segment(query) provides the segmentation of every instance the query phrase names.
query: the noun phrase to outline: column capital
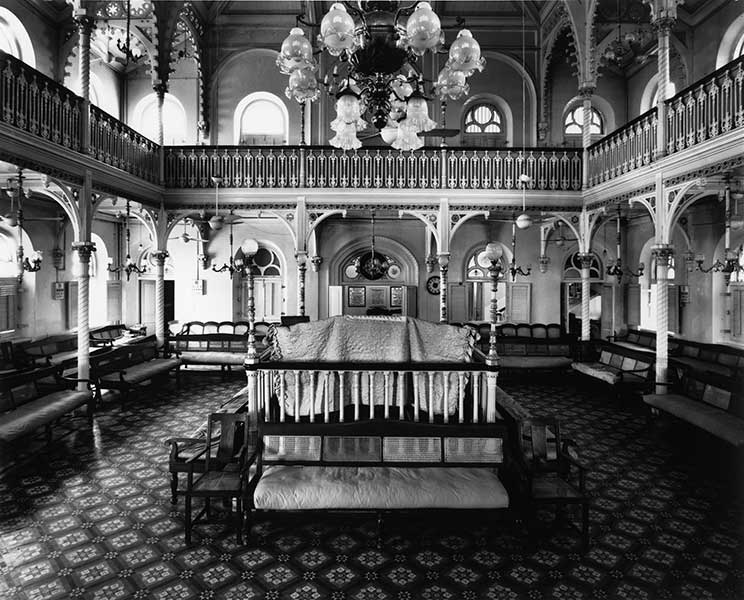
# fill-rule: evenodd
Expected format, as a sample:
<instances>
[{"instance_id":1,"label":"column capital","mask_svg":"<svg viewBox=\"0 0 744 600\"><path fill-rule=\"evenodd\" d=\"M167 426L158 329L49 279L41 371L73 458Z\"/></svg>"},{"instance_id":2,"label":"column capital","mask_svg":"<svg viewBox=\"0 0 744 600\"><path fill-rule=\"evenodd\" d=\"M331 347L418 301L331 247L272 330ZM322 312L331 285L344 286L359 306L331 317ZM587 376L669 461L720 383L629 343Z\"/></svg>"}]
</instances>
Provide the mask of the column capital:
<instances>
[{"instance_id":1,"label":"column capital","mask_svg":"<svg viewBox=\"0 0 744 600\"><path fill-rule=\"evenodd\" d=\"M79 33L83 35L90 35L95 27L95 19L87 14L87 9L79 9L76 10L73 18L78 28Z\"/></svg>"},{"instance_id":2,"label":"column capital","mask_svg":"<svg viewBox=\"0 0 744 600\"><path fill-rule=\"evenodd\" d=\"M651 247L652 254L655 258L657 266L662 266L667 267L670 265L671 259L674 255L674 248L668 244L658 244Z\"/></svg>"},{"instance_id":3,"label":"column capital","mask_svg":"<svg viewBox=\"0 0 744 600\"><path fill-rule=\"evenodd\" d=\"M590 100L594 94L596 90L596 86L588 84L579 87L578 92L580 97L584 100Z\"/></svg>"},{"instance_id":4,"label":"column capital","mask_svg":"<svg viewBox=\"0 0 744 600\"><path fill-rule=\"evenodd\" d=\"M95 242L85 241L83 242L72 242L72 250L78 253L78 256L81 263L90 263L91 254L96 251Z\"/></svg>"},{"instance_id":5,"label":"column capital","mask_svg":"<svg viewBox=\"0 0 744 600\"><path fill-rule=\"evenodd\" d=\"M581 266L582 270L590 268L594 259L594 255L591 253L581 253L577 255Z\"/></svg>"},{"instance_id":6,"label":"column capital","mask_svg":"<svg viewBox=\"0 0 744 600\"><path fill-rule=\"evenodd\" d=\"M295 253L295 258L299 267L305 267L307 263L308 259L308 253L305 251L299 251Z\"/></svg>"},{"instance_id":7,"label":"column capital","mask_svg":"<svg viewBox=\"0 0 744 600\"><path fill-rule=\"evenodd\" d=\"M157 95L159 99L163 99L168 90L167 84L162 81L158 79L153 82L153 90Z\"/></svg>"},{"instance_id":8,"label":"column capital","mask_svg":"<svg viewBox=\"0 0 744 600\"><path fill-rule=\"evenodd\" d=\"M448 267L450 258L450 253L441 253L437 255L438 257L438 261L440 268L444 268L445 269Z\"/></svg>"},{"instance_id":9,"label":"column capital","mask_svg":"<svg viewBox=\"0 0 744 600\"><path fill-rule=\"evenodd\" d=\"M168 250L156 250L151 253L151 255L155 261L157 266L164 266L165 262L169 255Z\"/></svg>"},{"instance_id":10,"label":"column capital","mask_svg":"<svg viewBox=\"0 0 744 600\"><path fill-rule=\"evenodd\" d=\"M318 272L323 261L322 257L318 255L315 255L310 259L312 267L313 272Z\"/></svg>"},{"instance_id":11,"label":"column capital","mask_svg":"<svg viewBox=\"0 0 744 600\"><path fill-rule=\"evenodd\" d=\"M658 33L669 33L673 28L676 22L676 17L667 16L665 15L653 20L652 20L651 24L654 31Z\"/></svg>"}]
</instances>

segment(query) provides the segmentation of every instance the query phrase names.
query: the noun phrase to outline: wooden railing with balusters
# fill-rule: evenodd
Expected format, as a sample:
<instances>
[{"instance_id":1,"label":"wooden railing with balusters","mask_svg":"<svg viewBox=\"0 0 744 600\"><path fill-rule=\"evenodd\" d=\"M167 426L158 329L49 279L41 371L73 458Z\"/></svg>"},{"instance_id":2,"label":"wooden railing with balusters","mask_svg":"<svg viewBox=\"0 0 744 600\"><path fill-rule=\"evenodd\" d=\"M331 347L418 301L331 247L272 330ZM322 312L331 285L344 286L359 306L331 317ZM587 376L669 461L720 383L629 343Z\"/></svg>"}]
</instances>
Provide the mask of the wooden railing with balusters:
<instances>
[{"instance_id":1,"label":"wooden railing with balusters","mask_svg":"<svg viewBox=\"0 0 744 600\"><path fill-rule=\"evenodd\" d=\"M83 103L82 99L61 85L12 56L0 50L0 121L65 148L77 151L81 151L82 113Z\"/></svg>"},{"instance_id":2,"label":"wooden railing with balusters","mask_svg":"<svg viewBox=\"0 0 744 600\"><path fill-rule=\"evenodd\" d=\"M612 179L641 166L648 165L656 159L657 137L657 109L653 108L622 127L609 134L588 148L588 183L590 187Z\"/></svg>"},{"instance_id":3,"label":"wooden railing with balusters","mask_svg":"<svg viewBox=\"0 0 744 600\"><path fill-rule=\"evenodd\" d=\"M532 178L529 188L540 190L581 190L582 149L504 149L426 148L414 153L401 152L387 147L373 147L347 152L328 147L304 146L277 146L257 147L235 146L180 146L165 148L165 186L176 188L200 188L213 186L211 177L222 177L224 187L281 188L451 189L520 189L518 176L524 172Z\"/></svg>"},{"instance_id":4,"label":"wooden railing with balusters","mask_svg":"<svg viewBox=\"0 0 744 600\"><path fill-rule=\"evenodd\" d=\"M314 363L279 361L271 361L245 365L249 375L249 386L255 385L252 395L257 403L250 410L263 411L274 420L280 422L294 422L300 420L331 422L377 418L401 420L472 423L493 422L503 417L504 409L500 401L507 395L497 387L497 367L490 367L483 362L461 363L375 363L343 362ZM312 409L308 410L307 397L312 398Z\"/></svg>"},{"instance_id":5,"label":"wooden railing with balusters","mask_svg":"<svg viewBox=\"0 0 744 600\"><path fill-rule=\"evenodd\" d=\"M667 102L666 150L668 154L673 154L724 134L736 128L744 127L744 55L680 92Z\"/></svg>"},{"instance_id":6,"label":"wooden railing with balusters","mask_svg":"<svg viewBox=\"0 0 744 600\"><path fill-rule=\"evenodd\" d=\"M90 154L98 160L153 183L157 183L159 179L160 168L159 161L159 146L155 143L118 120L96 107L90 106Z\"/></svg>"}]
</instances>

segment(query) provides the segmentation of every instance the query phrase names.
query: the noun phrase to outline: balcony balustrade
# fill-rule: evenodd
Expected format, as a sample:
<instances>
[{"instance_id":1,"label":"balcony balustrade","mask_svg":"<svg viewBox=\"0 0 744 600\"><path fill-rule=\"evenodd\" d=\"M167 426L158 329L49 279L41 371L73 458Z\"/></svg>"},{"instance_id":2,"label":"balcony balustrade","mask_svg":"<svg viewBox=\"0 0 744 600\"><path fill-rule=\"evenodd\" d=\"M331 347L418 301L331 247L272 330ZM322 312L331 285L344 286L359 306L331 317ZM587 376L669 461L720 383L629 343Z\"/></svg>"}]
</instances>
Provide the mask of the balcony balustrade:
<instances>
[{"instance_id":1,"label":"balcony balustrade","mask_svg":"<svg viewBox=\"0 0 744 600\"><path fill-rule=\"evenodd\" d=\"M682 91L666 102L665 151L670 155L695 146L735 129L744 127L744 57L740 57ZM657 109L654 108L608 135L588 148L588 181L590 187L613 179L637 168L658 160L657 135Z\"/></svg>"},{"instance_id":2,"label":"balcony balustrade","mask_svg":"<svg viewBox=\"0 0 744 600\"><path fill-rule=\"evenodd\" d=\"M450 148L441 149L427 148L417 152L402 152L386 147L363 148L357 151L347 152L328 147L296 146L249 147L243 146L180 146L165 148L165 186L175 188L196 188L213 187L211 177L222 177L224 187L270 188L451 189L465 189L512 190L519 189L519 176L523 171L532 178L529 188L539 190L581 190L581 149L501 149L497 150Z\"/></svg>"},{"instance_id":3,"label":"balcony balustrade","mask_svg":"<svg viewBox=\"0 0 744 600\"><path fill-rule=\"evenodd\" d=\"M242 188L313 188L519 190L521 173L530 175L529 189L543 191L581 191L583 150L566 148L495 149L473 148L427 148L411 153L400 152L388 147L370 147L351 152L318 146L184 146L163 148L92 105L87 113L82 98L12 56L0 51L0 122L66 149L76 151L151 183L164 182L168 188L209 188L215 175L223 178L223 186ZM656 107L587 148L589 188L659 160L657 128L663 125L667 154L675 154L744 126L744 58L739 58L667 100L665 124L658 123Z\"/></svg>"}]
</instances>

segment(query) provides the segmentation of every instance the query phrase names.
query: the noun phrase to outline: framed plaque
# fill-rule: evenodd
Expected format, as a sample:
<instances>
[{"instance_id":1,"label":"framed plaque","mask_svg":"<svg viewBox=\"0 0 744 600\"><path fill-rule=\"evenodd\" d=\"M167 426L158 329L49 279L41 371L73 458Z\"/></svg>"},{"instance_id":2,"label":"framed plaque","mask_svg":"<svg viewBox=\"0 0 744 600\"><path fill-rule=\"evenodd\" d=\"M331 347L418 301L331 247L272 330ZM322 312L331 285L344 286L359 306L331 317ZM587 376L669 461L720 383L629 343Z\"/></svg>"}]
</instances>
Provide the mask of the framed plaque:
<instances>
[{"instance_id":1,"label":"framed plaque","mask_svg":"<svg viewBox=\"0 0 744 600\"><path fill-rule=\"evenodd\" d=\"M378 306L387 306L387 287L383 286L369 286L369 307Z\"/></svg>"},{"instance_id":2,"label":"framed plaque","mask_svg":"<svg viewBox=\"0 0 744 600\"><path fill-rule=\"evenodd\" d=\"M403 286L390 286L390 307L393 308L398 307L402 307L403 295Z\"/></svg>"},{"instance_id":3,"label":"framed plaque","mask_svg":"<svg viewBox=\"0 0 744 600\"><path fill-rule=\"evenodd\" d=\"M347 305L350 307L366 307L366 287L362 286L348 286L347 291Z\"/></svg>"}]
</instances>

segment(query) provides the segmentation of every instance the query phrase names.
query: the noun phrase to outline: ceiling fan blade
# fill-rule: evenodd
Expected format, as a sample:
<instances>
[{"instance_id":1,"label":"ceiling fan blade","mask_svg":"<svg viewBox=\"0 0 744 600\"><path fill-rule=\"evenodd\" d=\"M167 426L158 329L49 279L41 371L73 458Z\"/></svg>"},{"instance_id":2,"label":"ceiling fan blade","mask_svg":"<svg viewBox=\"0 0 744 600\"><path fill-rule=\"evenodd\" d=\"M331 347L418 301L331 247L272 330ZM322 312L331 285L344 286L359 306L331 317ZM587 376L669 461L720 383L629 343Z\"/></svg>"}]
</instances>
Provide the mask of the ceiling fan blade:
<instances>
[{"instance_id":1,"label":"ceiling fan blade","mask_svg":"<svg viewBox=\"0 0 744 600\"><path fill-rule=\"evenodd\" d=\"M460 130L456 128L435 128L423 133L425 137L433 136L446 138L455 136L460 134Z\"/></svg>"}]
</instances>

